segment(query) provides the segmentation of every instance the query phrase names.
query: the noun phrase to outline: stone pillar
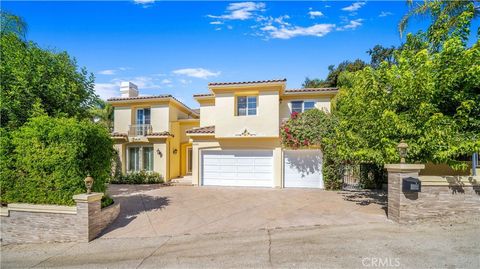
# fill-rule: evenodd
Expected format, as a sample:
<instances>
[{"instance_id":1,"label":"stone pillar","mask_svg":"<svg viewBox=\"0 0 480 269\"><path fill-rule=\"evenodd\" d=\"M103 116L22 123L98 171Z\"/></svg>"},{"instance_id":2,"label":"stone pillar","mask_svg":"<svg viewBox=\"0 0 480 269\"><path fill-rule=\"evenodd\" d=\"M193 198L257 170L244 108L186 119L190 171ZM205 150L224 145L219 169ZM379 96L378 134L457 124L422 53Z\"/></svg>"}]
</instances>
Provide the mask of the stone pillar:
<instances>
[{"instance_id":1,"label":"stone pillar","mask_svg":"<svg viewBox=\"0 0 480 269\"><path fill-rule=\"evenodd\" d=\"M78 232L80 236L81 241L88 242L94 239L98 235L97 228L94 224L94 218L100 214L101 210L101 200L103 196L103 193L92 193L90 194L82 194L74 195L73 198L77 205L77 209L78 225L75 227L78 227Z\"/></svg>"},{"instance_id":2,"label":"stone pillar","mask_svg":"<svg viewBox=\"0 0 480 269\"><path fill-rule=\"evenodd\" d=\"M396 222L401 223L407 223L408 221L404 216L408 211L406 200L414 199L418 198L418 193L406 193L402 192L402 179L404 178L411 177L418 178L420 170L425 168L425 164L407 164L401 163L399 164L390 164L384 165L388 172L388 218Z\"/></svg>"}]
</instances>

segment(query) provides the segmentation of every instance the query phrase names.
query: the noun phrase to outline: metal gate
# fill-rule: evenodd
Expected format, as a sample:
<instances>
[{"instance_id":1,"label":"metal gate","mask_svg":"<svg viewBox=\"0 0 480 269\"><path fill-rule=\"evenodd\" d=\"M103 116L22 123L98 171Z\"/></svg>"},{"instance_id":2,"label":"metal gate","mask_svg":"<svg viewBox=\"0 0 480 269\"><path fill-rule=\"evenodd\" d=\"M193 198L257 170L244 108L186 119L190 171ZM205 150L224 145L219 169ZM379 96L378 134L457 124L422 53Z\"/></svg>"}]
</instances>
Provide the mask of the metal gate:
<instances>
[{"instance_id":1,"label":"metal gate","mask_svg":"<svg viewBox=\"0 0 480 269\"><path fill-rule=\"evenodd\" d=\"M361 189L360 180L360 165L356 164L347 164L343 165L343 172L342 189L345 190L356 190Z\"/></svg>"}]
</instances>

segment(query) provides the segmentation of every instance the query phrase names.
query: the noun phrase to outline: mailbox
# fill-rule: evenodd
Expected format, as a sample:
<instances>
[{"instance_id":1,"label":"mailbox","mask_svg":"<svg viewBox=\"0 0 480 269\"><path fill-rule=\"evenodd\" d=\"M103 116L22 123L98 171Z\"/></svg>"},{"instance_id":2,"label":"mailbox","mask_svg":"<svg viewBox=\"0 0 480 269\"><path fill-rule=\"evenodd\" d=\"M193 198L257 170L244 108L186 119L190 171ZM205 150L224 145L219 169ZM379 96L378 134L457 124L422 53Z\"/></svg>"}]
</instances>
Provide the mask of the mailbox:
<instances>
[{"instance_id":1,"label":"mailbox","mask_svg":"<svg viewBox=\"0 0 480 269\"><path fill-rule=\"evenodd\" d=\"M402 178L402 191L405 192L421 192L421 181L417 178L412 177Z\"/></svg>"}]
</instances>

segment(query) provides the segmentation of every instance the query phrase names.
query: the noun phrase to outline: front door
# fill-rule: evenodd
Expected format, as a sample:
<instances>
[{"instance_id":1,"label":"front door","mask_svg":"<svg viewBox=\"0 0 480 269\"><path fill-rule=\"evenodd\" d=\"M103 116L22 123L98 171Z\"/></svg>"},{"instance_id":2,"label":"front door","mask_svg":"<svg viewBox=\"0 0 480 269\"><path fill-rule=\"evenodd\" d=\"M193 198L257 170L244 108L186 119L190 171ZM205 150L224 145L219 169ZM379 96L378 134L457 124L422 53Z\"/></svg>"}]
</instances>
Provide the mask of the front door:
<instances>
[{"instance_id":1,"label":"front door","mask_svg":"<svg viewBox=\"0 0 480 269\"><path fill-rule=\"evenodd\" d=\"M192 149L193 148L189 147L187 149L187 174L191 174L192 172Z\"/></svg>"}]
</instances>

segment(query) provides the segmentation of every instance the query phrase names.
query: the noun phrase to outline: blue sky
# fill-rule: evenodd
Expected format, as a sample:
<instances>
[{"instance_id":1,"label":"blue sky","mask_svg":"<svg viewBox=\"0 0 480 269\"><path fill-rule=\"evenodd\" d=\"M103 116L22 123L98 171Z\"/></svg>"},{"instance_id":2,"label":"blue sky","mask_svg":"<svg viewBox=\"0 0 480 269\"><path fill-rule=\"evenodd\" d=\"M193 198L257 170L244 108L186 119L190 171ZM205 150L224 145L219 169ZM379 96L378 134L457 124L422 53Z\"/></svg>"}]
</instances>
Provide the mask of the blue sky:
<instances>
[{"instance_id":1,"label":"blue sky","mask_svg":"<svg viewBox=\"0 0 480 269\"><path fill-rule=\"evenodd\" d=\"M79 64L95 74L97 93L103 98L119 95L119 82L131 81L137 84L142 95L170 93L192 107L198 107L191 94L208 92L207 83L218 81L237 81L287 78L289 88L300 87L306 76L324 78L328 72L327 67L345 60L361 59L368 60L367 50L377 44L387 46L398 45L402 42L397 30L398 22L407 9L405 1L378 1L252 2L224 2L220 1L200 2L171 2L144 0L133 1L3 2L1 8L24 18L28 24L28 39L36 42L42 47L67 52L76 58ZM415 25L408 30L415 31L424 26L426 22L414 21Z\"/></svg>"}]
</instances>

